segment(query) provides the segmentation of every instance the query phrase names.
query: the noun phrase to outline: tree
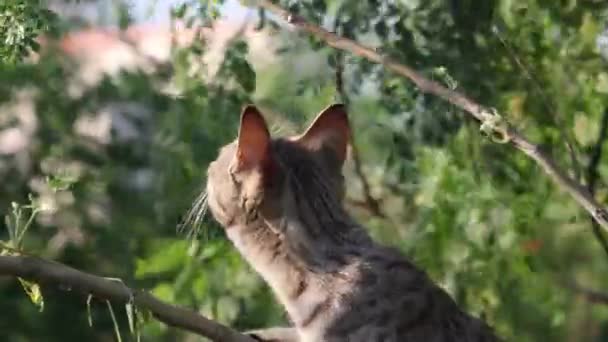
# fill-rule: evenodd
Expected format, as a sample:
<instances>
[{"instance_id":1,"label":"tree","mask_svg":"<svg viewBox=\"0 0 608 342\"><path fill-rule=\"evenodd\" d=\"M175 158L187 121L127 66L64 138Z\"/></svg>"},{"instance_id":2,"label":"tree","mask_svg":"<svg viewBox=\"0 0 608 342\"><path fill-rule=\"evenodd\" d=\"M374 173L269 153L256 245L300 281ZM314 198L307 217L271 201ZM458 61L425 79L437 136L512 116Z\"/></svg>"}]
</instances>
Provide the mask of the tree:
<instances>
[{"instance_id":1,"label":"tree","mask_svg":"<svg viewBox=\"0 0 608 342\"><path fill-rule=\"evenodd\" d=\"M594 228L586 212L531 159L479 135L479 123L467 118L459 108L422 91L400 76L363 58L328 48L326 41L274 26L282 20L265 12L257 26L279 44L278 59L253 71L247 59L247 42L235 38L212 83L191 72L207 47L198 44L174 49L171 60L159 64L151 74L135 70L109 76L74 97L65 91L78 72L51 52L36 64L4 63L2 73L5 107L19 99L15 89L36 89L34 113L38 129L27 136L35 143L0 160L0 177L16 181L1 185L1 208L10 208L9 201L27 202L27 193L33 193L33 208L55 210L40 212L19 247L83 270L118 277L139 288L147 288L166 302L191 307L238 330L283 323L284 319L267 288L243 262L209 219L202 222L203 237L188 241L173 230L201 187L206 164L215 157L215 149L233 137L240 106L246 101L258 102L287 133L333 99L347 100L355 127L356 161L346 169L351 179L348 206L379 240L398 245L453 294L462 306L485 317L504 337L521 341L554 340L600 340L605 329L605 296L586 287L602 289L606 256L601 244L603 232ZM297 18L322 26L416 69L423 76L493 107L528 138L542 144L564 173L593 190L599 203L605 203L603 146L605 135L607 76L597 43L601 19L607 10L597 2L486 1L483 5L469 1L384 2L322 1L278 2ZM6 284L13 297L0 300L0 307L14 313L0 328L11 339L71 340L114 334L105 302L92 306L93 329L87 328L85 300L43 287L45 311L35 315L36 307L25 304L17 283ZM106 142L84 137L72 127L108 104L135 102L148 104L149 109L122 105L121 116L140 133L122 140L119 133ZM139 329L146 339L161 340L187 339L186 335L149 321ZM210 14L216 3L198 8L187 5L174 13L186 23L192 18L204 23L215 20ZM123 335L129 330L124 310L113 310ZM179 89L178 99L164 91L167 82ZM296 59L306 51L309 59Z\"/></svg>"}]
</instances>

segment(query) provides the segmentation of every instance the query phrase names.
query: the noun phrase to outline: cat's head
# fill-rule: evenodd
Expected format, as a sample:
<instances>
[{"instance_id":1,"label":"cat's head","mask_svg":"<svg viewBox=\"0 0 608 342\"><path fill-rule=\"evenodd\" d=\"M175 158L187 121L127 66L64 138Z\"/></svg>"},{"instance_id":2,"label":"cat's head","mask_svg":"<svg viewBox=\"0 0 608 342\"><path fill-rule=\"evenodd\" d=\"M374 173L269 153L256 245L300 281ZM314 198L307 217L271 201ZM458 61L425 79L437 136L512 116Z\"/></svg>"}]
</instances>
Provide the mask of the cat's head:
<instances>
[{"instance_id":1,"label":"cat's head","mask_svg":"<svg viewBox=\"0 0 608 342\"><path fill-rule=\"evenodd\" d=\"M292 216L304 216L304 220L315 219L337 209L344 195L344 186L342 170L350 140L350 130L346 111L344 105L334 104L321 111L309 127L299 136L272 138L265 119L255 106L250 105L245 107L242 112L238 136L235 141L221 148L218 158L210 164L208 169L207 190L207 201L212 214L219 223L226 229L236 226L246 226L252 222L280 220Z\"/></svg>"}]
</instances>

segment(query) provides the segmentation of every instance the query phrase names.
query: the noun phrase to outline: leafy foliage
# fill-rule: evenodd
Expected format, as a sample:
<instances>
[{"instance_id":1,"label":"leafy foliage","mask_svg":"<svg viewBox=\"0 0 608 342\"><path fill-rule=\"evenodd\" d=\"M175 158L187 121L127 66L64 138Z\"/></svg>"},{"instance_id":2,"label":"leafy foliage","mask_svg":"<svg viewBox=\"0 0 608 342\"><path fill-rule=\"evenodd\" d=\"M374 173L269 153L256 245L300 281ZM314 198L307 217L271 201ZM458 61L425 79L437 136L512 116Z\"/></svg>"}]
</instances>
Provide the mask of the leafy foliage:
<instances>
[{"instance_id":1,"label":"leafy foliage","mask_svg":"<svg viewBox=\"0 0 608 342\"><path fill-rule=\"evenodd\" d=\"M175 232L204 185L205 170L220 146L234 138L241 106L250 100L260 105L285 135L304 125L317 111L338 97L334 76L337 58L345 58L344 78L357 145L373 197L379 200L386 217L375 217L363 204L363 187L351 164L347 166L349 208L378 240L398 246L455 296L459 304L489 320L509 341L607 341L608 306L590 302L564 285L571 281L599 290L608 287L607 258L592 235L589 217L529 159L480 135L479 127L453 107L419 91L408 82L367 61L339 54L314 39L278 28L267 13L256 27L269 37L277 53L270 63L255 62L247 39L233 40L212 80L204 78L206 65L200 62L209 47L199 41L186 48L173 48L170 61L149 73L137 69L104 76L99 82L72 92L80 71L74 62L50 50L35 64L18 63L39 33L50 29L55 18L36 1L7 1L0 3L0 34L4 42L10 34L12 43L0 46L0 135L10 130L23 132L29 141L23 148L0 155L0 179L9 180L0 184L0 211L11 217L1 239L14 242L10 245L98 274L116 277L176 304L192 307L211 317L241 329L263 327L287 322L268 289L234 250L211 219L203 220L196 240ZM599 122L608 110L608 74L602 48L602 27L608 11L601 1L438 0L393 2L389 1L286 0L279 3L314 22L359 41L421 70L424 74L496 108L534 140L544 145L571 174L584 183L586 166L599 137ZM136 308L113 307L98 298L82 299L47 286L30 291L44 293L44 312L31 305L17 282L0 279L0 308L13 314L0 320L0 338L12 341L57 341L132 338L137 330L145 341L188 341L187 335L141 317ZM188 1L172 13L189 27L214 22L222 2ZM105 134L76 130L84 123L101 122L108 114L124 123ZM19 221L34 211L25 236L23 225L16 225L12 202L31 203ZM597 182L597 200L606 204L605 181ZM604 157L598 167L600 176L606 178L608 163ZM132 128L133 135L120 129Z\"/></svg>"},{"instance_id":2,"label":"leafy foliage","mask_svg":"<svg viewBox=\"0 0 608 342\"><path fill-rule=\"evenodd\" d=\"M12 63L18 62L27 55L30 49L38 52L39 44L35 39L42 33L50 32L57 19L56 14L45 8L42 1L38 0L5 0L0 5L0 42L0 59L5 62Z\"/></svg>"}]
</instances>

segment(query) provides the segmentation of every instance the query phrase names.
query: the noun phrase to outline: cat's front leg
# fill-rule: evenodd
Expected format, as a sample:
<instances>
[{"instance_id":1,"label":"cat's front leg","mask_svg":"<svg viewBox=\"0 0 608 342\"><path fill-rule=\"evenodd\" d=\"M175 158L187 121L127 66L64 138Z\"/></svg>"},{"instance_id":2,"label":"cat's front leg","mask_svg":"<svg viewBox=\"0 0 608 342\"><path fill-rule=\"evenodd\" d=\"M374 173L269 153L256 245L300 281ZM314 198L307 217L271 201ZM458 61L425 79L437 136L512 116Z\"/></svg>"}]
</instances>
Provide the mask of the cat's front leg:
<instances>
[{"instance_id":1,"label":"cat's front leg","mask_svg":"<svg viewBox=\"0 0 608 342\"><path fill-rule=\"evenodd\" d=\"M296 329L291 327L275 327L269 328L256 330L245 332L245 334L252 337L257 340L267 342L299 342L298 334Z\"/></svg>"}]
</instances>

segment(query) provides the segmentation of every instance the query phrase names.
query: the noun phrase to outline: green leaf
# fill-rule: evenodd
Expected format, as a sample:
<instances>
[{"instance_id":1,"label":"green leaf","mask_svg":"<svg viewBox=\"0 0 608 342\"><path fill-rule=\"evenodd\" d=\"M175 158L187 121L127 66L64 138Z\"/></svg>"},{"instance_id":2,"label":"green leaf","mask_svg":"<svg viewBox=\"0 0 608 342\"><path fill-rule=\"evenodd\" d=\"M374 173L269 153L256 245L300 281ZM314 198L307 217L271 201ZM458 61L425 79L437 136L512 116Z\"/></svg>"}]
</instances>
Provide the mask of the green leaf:
<instances>
[{"instance_id":1,"label":"green leaf","mask_svg":"<svg viewBox=\"0 0 608 342\"><path fill-rule=\"evenodd\" d=\"M152 293L161 300L169 302L173 301L175 296L173 286L172 288L171 284L165 283L159 283L152 291Z\"/></svg>"},{"instance_id":2,"label":"green leaf","mask_svg":"<svg viewBox=\"0 0 608 342\"><path fill-rule=\"evenodd\" d=\"M69 189L77 181L77 177L66 175L52 175L46 177L46 181L53 191L57 192L58 191L63 191Z\"/></svg>"},{"instance_id":3,"label":"green leaf","mask_svg":"<svg viewBox=\"0 0 608 342\"><path fill-rule=\"evenodd\" d=\"M608 94L608 73L604 72L600 72L597 76L597 80L596 84L595 89L598 93L604 94Z\"/></svg>"},{"instance_id":4,"label":"green leaf","mask_svg":"<svg viewBox=\"0 0 608 342\"><path fill-rule=\"evenodd\" d=\"M139 259L136 263L136 271L135 276L141 278L149 275L172 271L177 269L184 264L187 258L188 245L188 241L173 239L157 239L153 244L155 253L146 259Z\"/></svg>"},{"instance_id":5,"label":"green leaf","mask_svg":"<svg viewBox=\"0 0 608 342\"><path fill-rule=\"evenodd\" d=\"M35 283L25 280L19 277L18 279L22 286L24 290L32 302L34 304L38 307L40 312L42 312L44 308L44 299L41 292L39 285Z\"/></svg>"},{"instance_id":6,"label":"green leaf","mask_svg":"<svg viewBox=\"0 0 608 342\"><path fill-rule=\"evenodd\" d=\"M234 70L237 80L246 92L251 93L255 90L256 76L255 72L249 63L244 60L237 64Z\"/></svg>"},{"instance_id":7,"label":"green leaf","mask_svg":"<svg viewBox=\"0 0 608 342\"><path fill-rule=\"evenodd\" d=\"M574 122L574 135L579 144L583 146L589 146L595 143L596 140L599 133L599 127L594 122L593 123L585 113L580 113L580 112L576 114Z\"/></svg>"},{"instance_id":8,"label":"green leaf","mask_svg":"<svg viewBox=\"0 0 608 342\"><path fill-rule=\"evenodd\" d=\"M187 8L187 3L183 3L173 9L172 12L173 17L177 18L178 19L182 19L184 16L186 12Z\"/></svg>"}]
</instances>

